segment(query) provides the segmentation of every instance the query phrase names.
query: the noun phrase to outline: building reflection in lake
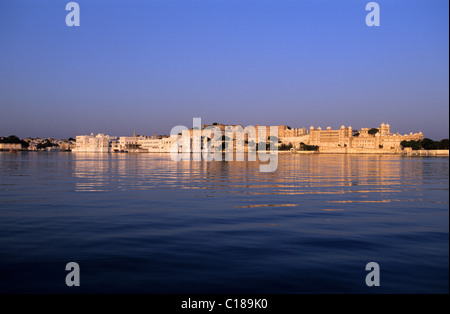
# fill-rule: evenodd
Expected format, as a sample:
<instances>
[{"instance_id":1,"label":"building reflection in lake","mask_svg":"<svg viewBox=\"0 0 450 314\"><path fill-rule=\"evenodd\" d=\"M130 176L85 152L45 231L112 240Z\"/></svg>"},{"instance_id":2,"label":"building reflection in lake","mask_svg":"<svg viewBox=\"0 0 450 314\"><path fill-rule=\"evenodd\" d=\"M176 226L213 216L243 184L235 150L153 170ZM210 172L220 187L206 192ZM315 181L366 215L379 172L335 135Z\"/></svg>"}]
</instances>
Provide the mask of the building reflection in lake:
<instances>
[{"instance_id":1,"label":"building reflection in lake","mask_svg":"<svg viewBox=\"0 0 450 314\"><path fill-rule=\"evenodd\" d=\"M77 179L75 184L77 191L123 191L157 189L192 189L208 191L198 197L229 194L258 197L264 195L272 197L275 203L285 204L280 197L284 195L327 195L327 202L351 202L356 193L367 201L371 200L371 195L389 201L391 196L400 189L405 189L409 185L413 186L422 180L422 171L423 163L418 159L392 155L353 155L339 154L335 155L321 154L302 155L298 154L280 154L278 168L275 172L263 173L259 171L259 161L172 161L169 154L119 154L78 153L72 155L74 160L74 175ZM298 204L296 200L288 204ZM349 195L349 199L345 199L344 195Z\"/></svg>"}]
</instances>

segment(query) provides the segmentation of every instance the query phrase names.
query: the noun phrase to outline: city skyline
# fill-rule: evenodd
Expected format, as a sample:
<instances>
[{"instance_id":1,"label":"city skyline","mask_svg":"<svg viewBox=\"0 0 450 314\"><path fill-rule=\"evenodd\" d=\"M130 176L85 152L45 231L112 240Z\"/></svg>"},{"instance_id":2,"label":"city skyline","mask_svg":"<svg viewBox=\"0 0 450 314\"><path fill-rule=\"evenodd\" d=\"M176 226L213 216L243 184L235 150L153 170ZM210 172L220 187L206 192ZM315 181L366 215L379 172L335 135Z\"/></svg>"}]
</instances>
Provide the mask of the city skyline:
<instances>
[{"instance_id":1,"label":"city skyline","mask_svg":"<svg viewBox=\"0 0 450 314\"><path fill-rule=\"evenodd\" d=\"M174 125L188 125L193 117L202 117L203 121L248 125L288 125L292 127L327 126L337 129L343 124L358 129L362 127L376 127L382 122L389 122L399 134L422 131L425 137L437 140L449 137L448 1L378 1L381 12L381 27L368 27L365 23L365 2L357 1L334 2L330 1L193 1L140 1L124 2L80 1L81 26L68 28L65 23L65 2L0 1L0 37L4 44L1 49L0 136L69 138L81 134L99 133L112 134L168 134Z\"/></svg>"},{"instance_id":2,"label":"city skyline","mask_svg":"<svg viewBox=\"0 0 450 314\"><path fill-rule=\"evenodd\" d=\"M35 136L31 136L17 137L24 139L30 138L43 139L49 138L58 139L67 139L82 135L108 134L108 136L115 137L125 136L132 137L140 136L147 137L153 137L170 136L170 128L169 131L161 133L156 132L150 133L137 132L134 130L130 133L123 134L109 133L101 131L97 132L86 132L65 137L46 136L46 137ZM311 127L315 129L329 129L336 130L340 129L339 127L333 128L330 124L325 126L311 124L309 127L303 126L298 127L285 124L279 125L271 125L273 126L282 127L286 127L289 131L292 127L293 130L305 130L306 134L308 134ZM260 124L250 125L244 125L237 123L225 123L214 121L216 122L204 123L202 126L202 128L206 126L212 126L216 125L227 126L237 126L239 125L243 127L250 126L256 127L259 125L264 126ZM395 130L390 134L403 135L407 135L411 133L423 133L419 130L411 130L402 133ZM363 126L360 128L353 128L350 124L348 127L352 128L355 132L359 132L360 129L371 129L372 127ZM0 134L0 137L17 136L17 134ZM375 129L379 128L379 125L374 127ZM190 127L188 128L191 130L194 128ZM345 125L341 124L341 128ZM337 122L336 125L340 125ZM265 126L269 127L270 125Z\"/></svg>"}]
</instances>

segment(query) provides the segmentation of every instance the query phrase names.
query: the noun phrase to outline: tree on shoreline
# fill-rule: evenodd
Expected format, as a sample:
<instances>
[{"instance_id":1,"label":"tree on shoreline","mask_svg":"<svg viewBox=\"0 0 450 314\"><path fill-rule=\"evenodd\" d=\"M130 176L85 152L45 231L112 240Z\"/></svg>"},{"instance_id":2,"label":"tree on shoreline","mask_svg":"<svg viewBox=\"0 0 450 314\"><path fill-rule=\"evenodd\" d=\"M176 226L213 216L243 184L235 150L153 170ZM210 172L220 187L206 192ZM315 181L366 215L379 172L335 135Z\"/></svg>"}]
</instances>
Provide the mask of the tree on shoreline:
<instances>
[{"instance_id":1,"label":"tree on shoreline","mask_svg":"<svg viewBox=\"0 0 450 314\"><path fill-rule=\"evenodd\" d=\"M40 150L43 149L47 149L45 148L50 147L59 146L56 144L51 143L47 138L45 141L36 145L36 149Z\"/></svg>"},{"instance_id":2,"label":"tree on shoreline","mask_svg":"<svg viewBox=\"0 0 450 314\"><path fill-rule=\"evenodd\" d=\"M320 146L312 145L308 145L302 142L300 144L300 151L318 151L319 147Z\"/></svg>"},{"instance_id":3,"label":"tree on shoreline","mask_svg":"<svg viewBox=\"0 0 450 314\"><path fill-rule=\"evenodd\" d=\"M282 151L286 150L290 150L293 146L292 143L286 144L282 143L279 147L278 150Z\"/></svg>"},{"instance_id":4,"label":"tree on shoreline","mask_svg":"<svg viewBox=\"0 0 450 314\"><path fill-rule=\"evenodd\" d=\"M424 138L423 140L416 140L418 141L413 140L407 141L405 140L400 143L403 148L410 147L414 150L419 150L423 149L427 150L448 149L449 149L449 139L443 139L440 141L434 141L428 138Z\"/></svg>"},{"instance_id":5,"label":"tree on shoreline","mask_svg":"<svg viewBox=\"0 0 450 314\"><path fill-rule=\"evenodd\" d=\"M15 135L11 135L7 137L0 137L0 143L15 144L21 144L22 146L22 148L27 148L29 147L29 143L25 142Z\"/></svg>"}]
</instances>

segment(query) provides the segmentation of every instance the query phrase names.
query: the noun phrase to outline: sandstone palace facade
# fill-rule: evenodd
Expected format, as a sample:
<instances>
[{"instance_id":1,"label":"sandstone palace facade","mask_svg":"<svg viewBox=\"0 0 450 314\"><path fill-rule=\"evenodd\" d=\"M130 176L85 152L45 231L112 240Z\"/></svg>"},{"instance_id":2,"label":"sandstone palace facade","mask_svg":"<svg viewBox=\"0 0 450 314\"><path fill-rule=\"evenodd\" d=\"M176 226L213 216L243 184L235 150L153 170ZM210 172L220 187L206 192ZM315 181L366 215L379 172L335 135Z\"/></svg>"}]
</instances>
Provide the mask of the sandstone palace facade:
<instances>
[{"instance_id":1,"label":"sandstone palace facade","mask_svg":"<svg viewBox=\"0 0 450 314\"><path fill-rule=\"evenodd\" d=\"M332 130L330 126L323 130L319 126L317 129L312 126L310 127L308 141L309 145L318 145L320 150L325 150L331 148L337 148L342 147L368 149L397 149L401 148L400 143L405 140L419 140L423 139L423 132L406 134L402 135L398 133L395 134L391 133L389 124L382 123L379 128L375 128L371 129L367 128L363 128L360 130L353 130L351 126L346 127L342 125L339 130Z\"/></svg>"},{"instance_id":2,"label":"sandstone palace facade","mask_svg":"<svg viewBox=\"0 0 450 314\"><path fill-rule=\"evenodd\" d=\"M297 149L301 150L301 143L308 145L318 146L319 152L344 152L348 153L355 152L397 152L402 150L401 141L418 140L423 139L423 132L406 134L402 135L398 133L391 133L389 124L382 123L379 128L363 128L360 130L354 130L351 126L345 127L343 124L339 129L334 130L330 127L323 129L320 127L314 128L312 125L309 129L303 128L294 128L284 125L277 126L278 145L292 145L293 149ZM177 142L178 136L159 136L155 135L150 137L133 135L128 137L112 137L108 135L100 134L96 134L76 136L76 147L73 152L169 152L173 144ZM227 125L217 123L212 124L224 133ZM270 127L266 126L266 140L274 134L270 134ZM192 139L194 138L193 133L193 129L186 130ZM248 139L248 134L244 134L244 139ZM202 128L208 127L205 123ZM256 138L259 139L257 130Z\"/></svg>"}]
</instances>

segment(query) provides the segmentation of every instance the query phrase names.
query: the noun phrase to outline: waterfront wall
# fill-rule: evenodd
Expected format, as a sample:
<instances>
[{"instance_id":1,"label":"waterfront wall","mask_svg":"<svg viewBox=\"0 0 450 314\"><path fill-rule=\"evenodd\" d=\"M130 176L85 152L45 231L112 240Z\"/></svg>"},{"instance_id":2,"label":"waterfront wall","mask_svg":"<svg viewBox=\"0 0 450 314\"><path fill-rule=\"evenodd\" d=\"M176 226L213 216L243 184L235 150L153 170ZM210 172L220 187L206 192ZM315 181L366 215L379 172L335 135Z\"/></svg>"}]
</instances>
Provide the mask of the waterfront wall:
<instances>
[{"instance_id":1,"label":"waterfront wall","mask_svg":"<svg viewBox=\"0 0 450 314\"><path fill-rule=\"evenodd\" d=\"M360 148L338 147L319 147L319 152L322 153L330 153L337 154L335 153L348 154L400 154L402 150L398 149L390 149L368 148Z\"/></svg>"},{"instance_id":2,"label":"waterfront wall","mask_svg":"<svg viewBox=\"0 0 450 314\"><path fill-rule=\"evenodd\" d=\"M449 156L449 150L413 150L409 152L406 152L405 155L407 156Z\"/></svg>"},{"instance_id":3,"label":"waterfront wall","mask_svg":"<svg viewBox=\"0 0 450 314\"><path fill-rule=\"evenodd\" d=\"M19 143L0 143L0 150L20 150L22 149L22 145Z\"/></svg>"},{"instance_id":4,"label":"waterfront wall","mask_svg":"<svg viewBox=\"0 0 450 314\"><path fill-rule=\"evenodd\" d=\"M390 154L410 156L449 156L449 150L412 150L409 148L402 149L398 148L394 149L381 149L359 148L338 147L332 148L324 147L320 147L319 150L320 153L341 154Z\"/></svg>"}]
</instances>

